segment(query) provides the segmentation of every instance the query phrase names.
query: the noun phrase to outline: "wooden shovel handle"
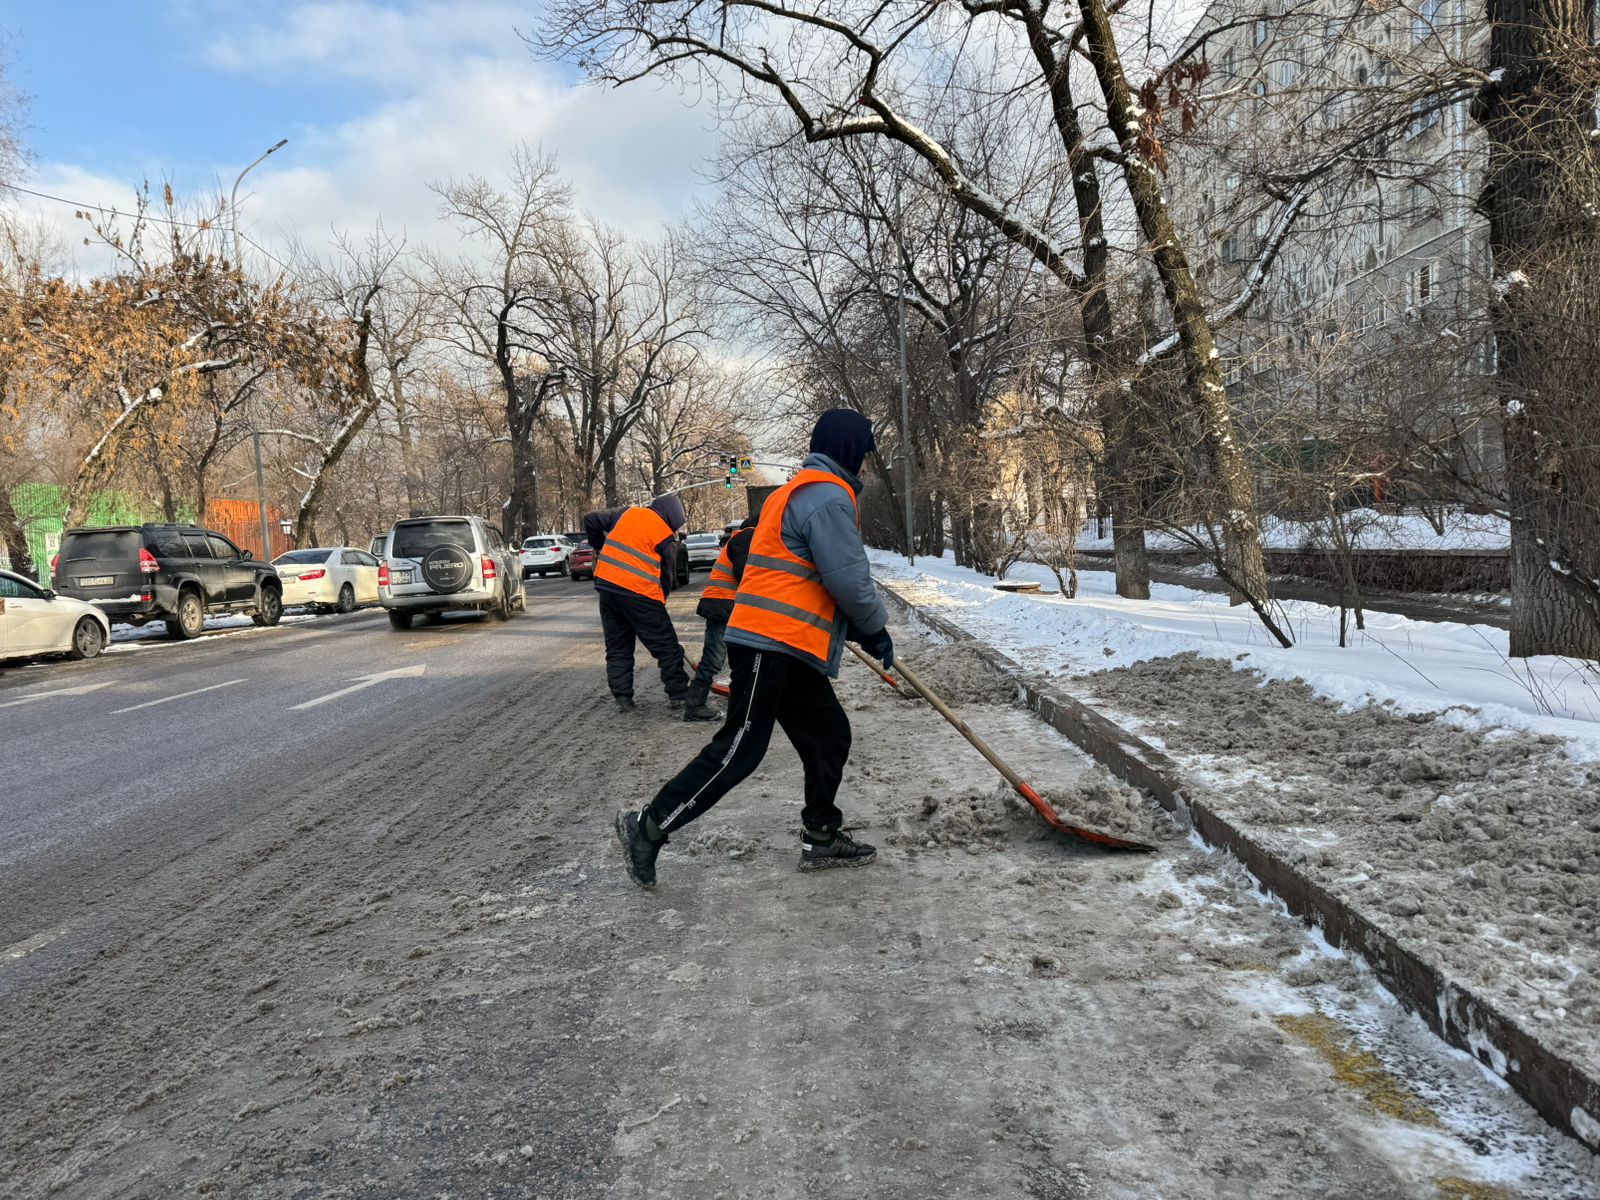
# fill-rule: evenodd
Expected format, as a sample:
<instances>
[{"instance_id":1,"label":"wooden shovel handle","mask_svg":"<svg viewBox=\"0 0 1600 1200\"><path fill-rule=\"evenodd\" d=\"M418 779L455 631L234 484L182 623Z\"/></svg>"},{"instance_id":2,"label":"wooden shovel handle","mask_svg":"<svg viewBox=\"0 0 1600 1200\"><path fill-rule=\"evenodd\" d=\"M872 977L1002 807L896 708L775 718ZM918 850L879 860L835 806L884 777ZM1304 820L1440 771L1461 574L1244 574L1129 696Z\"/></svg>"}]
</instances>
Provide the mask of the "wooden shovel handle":
<instances>
[{"instance_id":1,"label":"wooden shovel handle","mask_svg":"<svg viewBox=\"0 0 1600 1200\"><path fill-rule=\"evenodd\" d=\"M878 663L853 643L845 643L855 656L881 679L897 692L902 692L896 680L881 668Z\"/></svg>"}]
</instances>

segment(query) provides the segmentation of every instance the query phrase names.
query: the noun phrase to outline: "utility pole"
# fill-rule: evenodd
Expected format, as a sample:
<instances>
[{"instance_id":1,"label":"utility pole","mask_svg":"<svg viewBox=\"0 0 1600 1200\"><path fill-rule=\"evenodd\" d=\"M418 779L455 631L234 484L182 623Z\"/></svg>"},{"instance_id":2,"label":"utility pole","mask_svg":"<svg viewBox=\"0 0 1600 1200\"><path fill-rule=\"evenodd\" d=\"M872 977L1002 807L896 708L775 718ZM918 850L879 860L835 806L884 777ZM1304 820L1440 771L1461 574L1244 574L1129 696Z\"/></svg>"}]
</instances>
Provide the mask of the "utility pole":
<instances>
[{"instance_id":1,"label":"utility pole","mask_svg":"<svg viewBox=\"0 0 1600 1200\"><path fill-rule=\"evenodd\" d=\"M914 565L915 557L913 488L914 484L908 385L906 311L905 292L906 286L905 255L902 232L902 197L901 174L897 164L895 179L895 238L898 274L898 308L902 453L904 462L903 481L907 558Z\"/></svg>"},{"instance_id":2,"label":"utility pole","mask_svg":"<svg viewBox=\"0 0 1600 1200\"><path fill-rule=\"evenodd\" d=\"M259 422L255 419L253 391L250 399L251 425L257 493L259 527L264 561L271 561L271 544L266 510L263 463ZM242 257L238 213L238 189L245 175L269 156L287 144L286 138L277 142L241 171L236 178L230 197L230 215L232 227L235 269L242 273ZM205 519L204 514L198 514L201 520Z\"/></svg>"}]
</instances>

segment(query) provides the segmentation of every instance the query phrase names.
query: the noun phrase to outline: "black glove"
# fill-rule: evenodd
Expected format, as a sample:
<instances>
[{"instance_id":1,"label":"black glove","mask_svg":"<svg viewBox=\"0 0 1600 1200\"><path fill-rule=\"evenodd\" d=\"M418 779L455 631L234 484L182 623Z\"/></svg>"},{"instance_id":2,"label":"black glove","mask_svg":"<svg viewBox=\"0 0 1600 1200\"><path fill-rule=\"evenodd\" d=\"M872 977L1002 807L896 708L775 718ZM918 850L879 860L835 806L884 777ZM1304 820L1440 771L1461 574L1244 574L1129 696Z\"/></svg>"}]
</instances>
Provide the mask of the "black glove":
<instances>
[{"instance_id":1,"label":"black glove","mask_svg":"<svg viewBox=\"0 0 1600 1200\"><path fill-rule=\"evenodd\" d=\"M854 639L868 654L880 661L886 670L892 666L894 657L892 639L886 627L873 634L861 634Z\"/></svg>"}]
</instances>

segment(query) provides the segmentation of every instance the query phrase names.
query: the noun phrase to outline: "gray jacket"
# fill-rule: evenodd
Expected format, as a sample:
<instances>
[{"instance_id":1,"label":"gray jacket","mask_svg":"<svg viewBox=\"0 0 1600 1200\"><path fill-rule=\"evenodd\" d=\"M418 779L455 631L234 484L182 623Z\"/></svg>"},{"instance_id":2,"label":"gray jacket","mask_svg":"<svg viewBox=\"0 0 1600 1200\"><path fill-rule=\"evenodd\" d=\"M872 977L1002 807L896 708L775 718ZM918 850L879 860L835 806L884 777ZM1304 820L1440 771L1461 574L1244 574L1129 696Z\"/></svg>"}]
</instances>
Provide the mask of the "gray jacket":
<instances>
[{"instance_id":1,"label":"gray jacket","mask_svg":"<svg viewBox=\"0 0 1600 1200\"><path fill-rule=\"evenodd\" d=\"M856 521L856 509L850 494L840 485L818 481L793 491L783 517L781 535L786 549L815 565L838 610L828 660L824 662L765 636L729 627L726 642L758 650L780 652L801 660L834 678L839 674L847 624L864 634L875 634L887 625L887 614L874 582ZM860 492L861 482L825 455L813 453L805 458L802 468L825 471L846 480L855 494Z\"/></svg>"}]
</instances>

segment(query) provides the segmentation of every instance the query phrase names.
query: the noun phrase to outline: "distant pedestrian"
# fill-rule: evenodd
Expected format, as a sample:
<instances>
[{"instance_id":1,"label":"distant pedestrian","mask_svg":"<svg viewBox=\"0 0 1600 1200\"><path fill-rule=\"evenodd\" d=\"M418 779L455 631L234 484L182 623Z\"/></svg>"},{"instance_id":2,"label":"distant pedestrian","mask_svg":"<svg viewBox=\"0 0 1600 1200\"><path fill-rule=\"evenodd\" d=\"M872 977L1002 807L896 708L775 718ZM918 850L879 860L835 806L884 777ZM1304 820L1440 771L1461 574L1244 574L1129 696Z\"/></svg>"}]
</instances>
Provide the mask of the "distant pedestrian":
<instances>
[{"instance_id":1,"label":"distant pedestrian","mask_svg":"<svg viewBox=\"0 0 1600 1200\"><path fill-rule=\"evenodd\" d=\"M836 797L851 745L851 725L829 682L838 675L845 640L855 641L887 666L893 663L893 644L858 528L859 474L874 442L870 421L853 411L835 408L818 419L801 472L767 499L754 530L726 635L732 672L732 693L727 719L708 745L639 812L624 810L615 821L631 878L642 887L654 886L657 856L669 835L704 813L755 770L764 757L775 727L780 725L800 757L804 772L800 869L861 865L873 861L876 849L845 833Z\"/></svg>"},{"instance_id":2,"label":"distant pedestrian","mask_svg":"<svg viewBox=\"0 0 1600 1200\"><path fill-rule=\"evenodd\" d=\"M733 611L738 585L743 573L756 518L746 520L724 545L703 589L696 612L705 622L704 638L698 667L690 683L685 716L686 721L709 721L722 719L723 714L709 703L709 694L716 675L726 662L725 631Z\"/></svg>"},{"instance_id":3,"label":"distant pedestrian","mask_svg":"<svg viewBox=\"0 0 1600 1200\"><path fill-rule=\"evenodd\" d=\"M589 513L584 519L585 535L596 551L594 575L605 642L607 682L619 711L630 712L634 709L634 646L636 639L656 659L670 708L683 709L689 688L683 650L665 604L677 579L678 532L687 522L680 498L670 494L653 500L651 504Z\"/></svg>"}]
</instances>

